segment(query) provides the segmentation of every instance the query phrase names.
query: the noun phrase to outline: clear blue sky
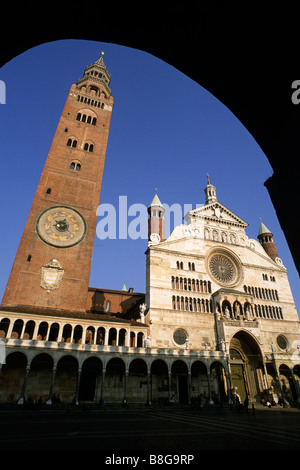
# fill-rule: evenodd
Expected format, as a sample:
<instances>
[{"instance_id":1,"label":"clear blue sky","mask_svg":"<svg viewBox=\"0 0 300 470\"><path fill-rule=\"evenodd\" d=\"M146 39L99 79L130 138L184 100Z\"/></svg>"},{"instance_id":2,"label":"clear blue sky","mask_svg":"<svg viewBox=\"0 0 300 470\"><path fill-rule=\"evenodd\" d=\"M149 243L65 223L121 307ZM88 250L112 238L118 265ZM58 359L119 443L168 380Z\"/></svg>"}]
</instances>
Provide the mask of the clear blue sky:
<instances>
[{"instance_id":1,"label":"clear blue sky","mask_svg":"<svg viewBox=\"0 0 300 470\"><path fill-rule=\"evenodd\" d=\"M266 157L250 134L230 111L207 91L177 70L160 60L141 51L111 44L73 40L66 40L41 45L17 57L0 70L0 79L6 83L6 105L0 105L1 123L0 153L1 159L0 187L2 220L1 240L0 293L2 297L14 258L40 177L70 86L82 77L85 67L99 59L102 49L105 53L104 62L112 78L111 87L115 102L112 119L100 202L113 204L117 209L119 196L126 194L129 206L135 203L149 205L157 187L160 200L170 205L175 203L196 205L204 203L204 190L207 172L216 188L219 201L249 223L246 234L251 238L257 238L261 217L266 226L273 232L279 255L287 269L298 312L300 308L299 277L264 183L273 173ZM121 289L124 282L128 288L133 287L136 292L145 292L145 253L148 240L100 240L96 238L89 286L116 289Z\"/></svg>"}]
</instances>

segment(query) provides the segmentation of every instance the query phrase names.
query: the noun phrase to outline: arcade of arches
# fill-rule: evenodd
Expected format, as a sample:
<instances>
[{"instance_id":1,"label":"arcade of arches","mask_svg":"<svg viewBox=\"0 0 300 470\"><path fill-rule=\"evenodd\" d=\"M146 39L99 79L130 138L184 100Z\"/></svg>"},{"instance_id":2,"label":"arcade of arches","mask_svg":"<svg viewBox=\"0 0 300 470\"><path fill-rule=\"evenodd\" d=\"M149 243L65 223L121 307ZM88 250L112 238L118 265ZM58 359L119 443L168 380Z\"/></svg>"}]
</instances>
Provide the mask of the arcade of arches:
<instances>
[{"instance_id":1,"label":"arcade of arches","mask_svg":"<svg viewBox=\"0 0 300 470\"><path fill-rule=\"evenodd\" d=\"M124 402L135 403L164 403L168 402L214 404L234 403L236 391L243 402L247 395L251 402L260 401L265 394L272 394L276 402L282 396L290 403L298 402L300 395L300 364L292 366L271 359L264 363L260 348L256 340L246 331L241 330L234 335L231 341L229 354L210 351L199 358L199 351L186 351L180 355L169 355L170 351L145 348L133 351L128 348L127 354L114 351L114 347L109 347L110 351L85 352L49 350L45 349L41 353L31 347L30 352L24 352L24 348L14 348L14 352L7 352L6 364L2 365L0 380L0 401L22 403L30 397L32 400L50 404L59 398L60 402L69 403L93 402L118 403Z\"/></svg>"}]
</instances>

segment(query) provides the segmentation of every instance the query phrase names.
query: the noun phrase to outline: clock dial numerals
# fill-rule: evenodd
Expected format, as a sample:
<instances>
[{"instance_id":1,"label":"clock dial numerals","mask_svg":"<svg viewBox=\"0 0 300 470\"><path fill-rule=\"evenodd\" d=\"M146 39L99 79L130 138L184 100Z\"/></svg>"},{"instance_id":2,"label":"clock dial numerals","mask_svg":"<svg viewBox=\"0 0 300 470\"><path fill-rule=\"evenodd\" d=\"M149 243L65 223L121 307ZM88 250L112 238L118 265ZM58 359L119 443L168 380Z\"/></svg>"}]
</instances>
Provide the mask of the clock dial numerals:
<instances>
[{"instance_id":1,"label":"clock dial numerals","mask_svg":"<svg viewBox=\"0 0 300 470\"><path fill-rule=\"evenodd\" d=\"M76 245L78 243L85 237L86 227L83 216L78 212L71 208L59 206L61 207L52 207L43 212L39 217L36 225L38 234L43 241L50 245L64 248Z\"/></svg>"}]
</instances>

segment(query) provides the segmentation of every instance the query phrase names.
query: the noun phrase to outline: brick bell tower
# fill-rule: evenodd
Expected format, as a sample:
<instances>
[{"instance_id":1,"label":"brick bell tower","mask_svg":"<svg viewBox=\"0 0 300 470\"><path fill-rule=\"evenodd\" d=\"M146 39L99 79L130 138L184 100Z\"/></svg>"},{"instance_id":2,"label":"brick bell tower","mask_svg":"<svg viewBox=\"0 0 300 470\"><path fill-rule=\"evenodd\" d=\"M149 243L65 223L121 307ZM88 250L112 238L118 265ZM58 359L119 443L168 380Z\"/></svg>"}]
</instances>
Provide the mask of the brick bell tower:
<instances>
[{"instance_id":1,"label":"brick bell tower","mask_svg":"<svg viewBox=\"0 0 300 470\"><path fill-rule=\"evenodd\" d=\"M155 195L148 209L148 241L155 243L157 243L165 240L165 223L164 216L165 210L162 203L160 201L157 194L157 190L155 190Z\"/></svg>"},{"instance_id":2,"label":"brick bell tower","mask_svg":"<svg viewBox=\"0 0 300 470\"><path fill-rule=\"evenodd\" d=\"M100 59L85 68L84 76L71 86L41 177L15 259L2 301L2 306L36 306L85 312L96 224L96 213L99 202L105 158L114 99L109 88L110 76L104 64L102 52Z\"/></svg>"}]
</instances>

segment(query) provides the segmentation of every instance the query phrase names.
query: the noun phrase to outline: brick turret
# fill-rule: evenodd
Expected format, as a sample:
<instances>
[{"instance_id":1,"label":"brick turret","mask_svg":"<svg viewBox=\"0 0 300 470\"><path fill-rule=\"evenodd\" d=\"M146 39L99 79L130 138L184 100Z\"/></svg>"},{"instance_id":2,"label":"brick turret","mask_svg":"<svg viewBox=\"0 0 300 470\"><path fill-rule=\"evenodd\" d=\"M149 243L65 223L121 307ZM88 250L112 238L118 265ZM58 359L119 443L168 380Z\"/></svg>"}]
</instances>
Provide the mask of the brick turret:
<instances>
[{"instance_id":1,"label":"brick turret","mask_svg":"<svg viewBox=\"0 0 300 470\"><path fill-rule=\"evenodd\" d=\"M157 195L157 192L155 192L155 195L148 209L148 216L149 214L148 223L148 239L151 241L165 241L165 225L164 214L165 210ZM153 236L156 238L152 240ZM157 234L159 237L158 239Z\"/></svg>"},{"instance_id":2,"label":"brick turret","mask_svg":"<svg viewBox=\"0 0 300 470\"><path fill-rule=\"evenodd\" d=\"M276 245L273 239L273 235L267 227L261 222L260 228L259 230L258 237L257 237L262 246L271 259L274 261L278 256Z\"/></svg>"}]
</instances>

